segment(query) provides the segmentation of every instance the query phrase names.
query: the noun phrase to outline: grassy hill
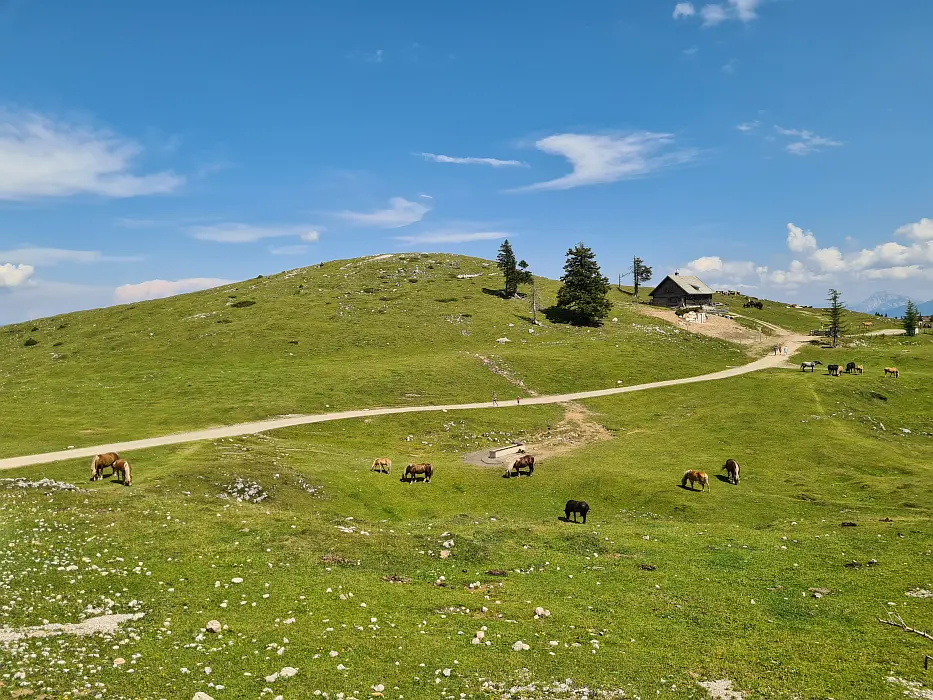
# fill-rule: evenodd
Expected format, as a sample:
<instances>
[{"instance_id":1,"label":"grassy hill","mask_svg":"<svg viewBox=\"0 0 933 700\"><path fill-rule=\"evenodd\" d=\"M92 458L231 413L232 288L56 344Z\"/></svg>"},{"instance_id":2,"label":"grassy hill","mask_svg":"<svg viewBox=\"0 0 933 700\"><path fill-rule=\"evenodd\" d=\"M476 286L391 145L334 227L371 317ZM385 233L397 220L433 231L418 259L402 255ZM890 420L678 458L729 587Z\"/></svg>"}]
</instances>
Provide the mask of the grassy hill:
<instances>
[{"instance_id":1,"label":"grassy hill","mask_svg":"<svg viewBox=\"0 0 933 700\"><path fill-rule=\"evenodd\" d=\"M494 264L463 256L410 254L334 262L172 298L66 315L0 329L0 457L96 444L281 415L367 407L491 400L494 392L502 399L523 395L591 389L698 374L746 361L741 350L727 343L682 332L637 312L628 296L613 290L613 321L596 330L549 322L541 313L542 326L532 327L528 300L505 300L495 295L502 283ZM539 278L540 304L546 308L554 303L558 283Z\"/></svg>"},{"instance_id":2,"label":"grassy hill","mask_svg":"<svg viewBox=\"0 0 933 700\"><path fill-rule=\"evenodd\" d=\"M844 350L807 349L807 358L865 364L866 375L836 377L778 369L723 381L587 401L586 409L549 406L431 415L387 416L278 431L272 434L147 451L130 455L137 472L131 489L100 481L81 493L0 488L0 579L4 587L0 625L11 627L75 621L100 612L146 613L114 637L35 639L0 646L6 692L26 690L56 698L98 692L109 698L190 698L197 690L219 699L270 696L369 698L375 691L392 698L583 698L582 692L559 687L566 678L602 697L708 698L700 682L728 681L747 698L903 698L908 683L930 683L921 662L931 643L875 621L894 610L917 629L933 630L933 598L915 597L933 589L933 395L933 341L927 337L869 339ZM532 478L502 479L500 468L466 465L463 454L521 436L547 453ZM7 473L83 481L87 464L82 460ZM398 466L424 459L437 467L432 484L400 484ZM705 468L714 479L708 495L679 488L679 477L686 468ZM586 526L559 521L566 498L587 499L592 509ZM229 493L238 478L256 483L265 497L259 503L239 502ZM715 478L726 456L739 459L744 475L738 488ZM368 472L372 458L386 454L397 463L391 477ZM227 626L218 636L202 632L212 618ZM881 367L900 366L901 379L883 379ZM296 677L265 680L285 667L298 668ZM538 605L552 614L535 620ZM489 643L472 644L478 630Z\"/></svg>"}]
</instances>

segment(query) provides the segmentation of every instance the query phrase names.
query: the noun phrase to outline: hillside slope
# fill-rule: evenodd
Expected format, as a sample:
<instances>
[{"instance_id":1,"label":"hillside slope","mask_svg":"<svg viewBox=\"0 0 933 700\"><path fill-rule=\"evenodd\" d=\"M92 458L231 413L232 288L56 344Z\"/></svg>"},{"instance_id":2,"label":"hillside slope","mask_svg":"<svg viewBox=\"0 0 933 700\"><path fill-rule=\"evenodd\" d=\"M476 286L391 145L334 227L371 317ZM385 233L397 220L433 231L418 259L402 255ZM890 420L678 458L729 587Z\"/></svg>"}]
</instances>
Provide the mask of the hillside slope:
<instances>
[{"instance_id":1,"label":"hillside slope","mask_svg":"<svg viewBox=\"0 0 933 700\"><path fill-rule=\"evenodd\" d=\"M596 330L552 323L539 314L542 326L532 328L528 300L504 300L496 295L502 280L490 262L461 256L404 254L329 263L177 297L74 314L13 326L0 330L0 456L61 449L282 415L379 406L428 404L490 400L495 391L502 400L536 393L557 393L674 378L714 371L746 361L740 349L728 343L687 333L640 314L628 296L613 289L613 321ZM539 279L540 306L553 305L558 283Z\"/></svg>"}]
</instances>

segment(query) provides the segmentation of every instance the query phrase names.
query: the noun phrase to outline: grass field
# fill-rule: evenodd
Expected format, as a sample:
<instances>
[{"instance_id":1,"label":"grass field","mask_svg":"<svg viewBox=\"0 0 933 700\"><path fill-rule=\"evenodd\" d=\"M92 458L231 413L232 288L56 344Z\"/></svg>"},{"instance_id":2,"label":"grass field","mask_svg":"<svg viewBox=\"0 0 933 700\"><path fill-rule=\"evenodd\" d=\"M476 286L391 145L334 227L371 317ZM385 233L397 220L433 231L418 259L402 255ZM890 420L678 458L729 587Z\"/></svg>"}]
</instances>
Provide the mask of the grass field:
<instances>
[{"instance_id":1,"label":"grass field","mask_svg":"<svg viewBox=\"0 0 933 700\"><path fill-rule=\"evenodd\" d=\"M531 330L529 301L495 296L502 283L495 266L473 257L415 254L330 263L179 297L68 315L0 328L0 457L109 442L287 414L394 405L416 405L489 400L495 392L500 398L598 388L699 374L747 361L741 350L725 342L685 333L638 313L625 295L613 293L612 321L601 328L580 328L546 321ZM539 278L540 304L546 308L554 303L558 283Z\"/></svg>"},{"instance_id":2,"label":"grass field","mask_svg":"<svg viewBox=\"0 0 933 700\"><path fill-rule=\"evenodd\" d=\"M744 309L745 297L716 294L713 301L725 304L731 313L737 314L736 320L746 326L756 330L760 327L764 334L772 334L771 329L755 322L760 320L797 333L807 334L810 330L823 328L827 320L827 313L825 309L817 308L794 308L785 303L771 300L761 300L764 308L760 310L753 308ZM869 330L879 330L887 328L900 328L900 322L858 312L845 311L845 320L850 334L857 334ZM872 322L872 327L863 326L863 322Z\"/></svg>"},{"instance_id":3,"label":"grass field","mask_svg":"<svg viewBox=\"0 0 933 700\"><path fill-rule=\"evenodd\" d=\"M931 679L922 662L932 643L875 621L895 610L914 628L933 630L933 599L906 594L933 588L933 341L925 337L865 339L848 349L805 348L796 359L863 363L866 375L837 378L782 368L722 381L586 401L590 422L606 437L544 459L532 478L503 479L498 468L465 465L462 454L517 438L553 445L567 433L560 406L374 418L278 431L273 434L136 453L134 486L86 482L86 460L12 472L3 476L53 477L90 488L80 493L0 488L0 583L4 591L0 624L10 627L77 621L98 611L146 614L111 639L65 637L25 640L4 647L1 694L31 689L37 697L190 698L197 690L221 698L328 697L463 698L671 697L711 698L700 682L727 681L746 698L917 698ZM219 497L237 477L257 483L269 498L254 504ZM432 484L400 484L399 466L424 459L437 467ZM680 489L679 477L687 467L709 470L713 485L709 494ZM592 509L586 526L559 521L567 498L586 499ZM743 465L742 485L733 488L715 476L727 456ZM386 454L396 462L391 477L367 472L372 458ZM218 636L201 632L213 618L227 627ZM881 367L899 366L901 379L883 379ZM265 680L288 666L298 675ZM539 605L552 614L535 620Z\"/></svg>"}]
</instances>

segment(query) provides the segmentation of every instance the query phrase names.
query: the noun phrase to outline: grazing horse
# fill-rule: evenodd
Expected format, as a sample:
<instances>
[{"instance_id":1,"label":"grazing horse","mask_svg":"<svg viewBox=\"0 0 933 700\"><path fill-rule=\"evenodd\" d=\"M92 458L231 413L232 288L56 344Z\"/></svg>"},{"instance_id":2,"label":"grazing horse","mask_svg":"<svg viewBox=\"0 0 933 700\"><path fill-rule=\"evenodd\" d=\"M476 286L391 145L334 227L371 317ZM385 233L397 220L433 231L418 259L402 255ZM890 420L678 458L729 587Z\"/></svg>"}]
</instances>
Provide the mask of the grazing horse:
<instances>
[{"instance_id":1,"label":"grazing horse","mask_svg":"<svg viewBox=\"0 0 933 700\"><path fill-rule=\"evenodd\" d=\"M414 483L419 475L424 477L423 480L426 483L430 483L433 473L433 468L431 464L427 463L420 464L409 464L406 466L405 473L402 480L410 483Z\"/></svg>"},{"instance_id":2,"label":"grazing horse","mask_svg":"<svg viewBox=\"0 0 933 700\"><path fill-rule=\"evenodd\" d=\"M120 459L119 453L114 452L105 453L97 455L92 459L90 471L90 481L95 481L103 478L103 470L108 467L113 467L114 463Z\"/></svg>"},{"instance_id":3,"label":"grazing horse","mask_svg":"<svg viewBox=\"0 0 933 700\"><path fill-rule=\"evenodd\" d=\"M853 373L855 372L857 367L856 363L852 362L848 362L846 365L845 370L846 373Z\"/></svg>"},{"instance_id":4,"label":"grazing horse","mask_svg":"<svg viewBox=\"0 0 933 700\"><path fill-rule=\"evenodd\" d=\"M729 482L738 485L740 478L740 465L733 459L728 459L722 469L727 471Z\"/></svg>"},{"instance_id":5,"label":"grazing horse","mask_svg":"<svg viewBox=\"0 0 933 700\"><path fill-rule=\"evenodd\" d=\"M691 490L695 490L694 485L697 482L701 484L701 491L710 489L708 475L704 472L693 470L689 470L684 473L682 480L682 487L686 488L686 485L689 480Z\"/></svg>"},{"instance_id":6,"label":"grazing horse","mask_svg":"<svg viewBox=\"0 0 933 700\"><path fill-rule=\"evenodd\" d=\"M378 471L381 473L391 474L392 460L384 457L382 458L376 458L371 466L370 471Z\"/></svg>"},{"instance_id":7,"label":"grazing horse","mask_svg":"<svg viewBox=\"0 0 933 700\"><path fill-rule=\"evenodd\" d=\"M836 364L831 364L827 366L828 374L831 376L836 376L836 377L840 376L840 365Z\"/></svg>"},{"instance_id":8,"label":"grazing horse","mask_svg":"<svg viewBox=\"0 0 933 700\"><path fill-rule=\"evenodd\" d=\"M132 477L130 464L124 459L118 459L112 464L113 475L119 475L124 486L131 486L132 482Z\"/></svg>"},{"instance_id":9,"label":"grazing horse","mask_svg":"<svg viewBox=\"0 0 933 700\"><path fill-rule=\"evenodd\" d=\"M507 469L507 474L511 475L520 476L523 469L527 470L529 476L533 475L535 464L535 457L532 455L523 455L514 461L510 469Z\"/></svg>"},{"instance_id":10,"label":"grazing horse","mask_svg":"<svg viewBox=\"0 0 933 700\"><path fill-rule=\"evenodd\" d=\"M860 365L856 365L854 370L856 374L860 375L863 374L864 368Z\"/></svg>"},{"instance_id":11,"label":"grazing horse","mask_svg":"<svg viewBox=\"0 0 933 700\"><path fill-rule=\"evenodd\" d=\"M897 368L889 367L884 369L884 376L892 375L895 379L899 377L899 371Z\"/></svg>"},{"instance_id":12,"label":"grazing horse","mask_svg":"<svg viewBox=\"0 0 933 700\"><path fill-rule=\"evenodd\" d=\"M582 515L584 525L586 523L587 515L590 508L588 504L584 501L568 500L565 506L565 520L570 523L571 515L573 515L573 522L577 522L577 516L578 514Z\"/></svg>"},{"instance_id":13,"label":"grazing horse","mask_svg":"<svg viewBox=\"0 0 933 700\"><path fill-rule=\"evenodd\" d=\"M805 372L808 368L811 372L815 372L815 366L824 364L818 360L816 361L809 361L801 363L801 371Z\"/></svg>"}]
</instances>

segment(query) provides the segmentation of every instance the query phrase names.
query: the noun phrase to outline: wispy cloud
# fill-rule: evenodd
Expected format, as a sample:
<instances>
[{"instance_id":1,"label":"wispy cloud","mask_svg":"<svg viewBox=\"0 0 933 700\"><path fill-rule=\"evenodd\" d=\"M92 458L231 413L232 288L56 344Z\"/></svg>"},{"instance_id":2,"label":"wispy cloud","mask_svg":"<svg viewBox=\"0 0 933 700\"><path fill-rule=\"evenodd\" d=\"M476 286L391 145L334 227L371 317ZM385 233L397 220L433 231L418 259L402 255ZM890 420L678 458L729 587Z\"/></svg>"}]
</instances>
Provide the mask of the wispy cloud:
<instances>
[{"instance_id":1,"label":"wispy cloud","mask_svg":"<svg viewBox=\"0 0 933 700\"><path fill-rule=\"evenodd\" d=\"M396 240L409 244L442 243L454 244L488 240L497 240L515 236L515 234L500 232L471 232L449 231L435 231L422 233L409 236L402 236L396 237Z\"/></svg>"},{"instance_id":2,"label":"wispy cloud","mask_svg":"<svg viewBox=\"0 0 933 700\"><path fill-rule=\"evenodd\" d=\"M761 122L757 120L754 120L750 122L745 122L740 124L736 126L736 129L744 133L748 133L756 129L761 126Z\"/></svg>"},{"instance_id":3,"label":"wispy cloud","mask_svg":"<svg viewBox=\"0 0 933 700\"><path fill-rule=\"evenodd\" d=\"M694 16L696 12L694 5L690 2L681 2L676 4L673 13L673 18L676 19Z\"/></svg>"},{"instance_id":4,"label":"wispy cloud","mask_svg":"<svg viewBox=\"0 0 933 700\"><path fill-rule=\"evenodd\" d=\"M62 197L83 194L120 198L173 192L184 184L184 178L170 171L139 175L132 171L134 159L142 153L142 146L134 141L105 130L65 123L34 113L0 112L0 200L26 200L45 197Z\"/></svg>"},{"instance_id":5,"label":"wispy cloud","mask_svg":"<svg viewBox=\"0 0 933 700\"><path fill-rule=\"evenodd\" d=\"M123 285L114 289L114 298L117 303L127 303L162 298L207 289L232 283L232 281L218 278L188 278L170 281L158 279L134 284Z\"/></svg>"},{"instance_id":6,"label":"wispy cloud","mask_svg":"<svg viewBox=\"0 0 933 700\"><path fill-rule=\"evenodd\" d=\"M604 134L582 134L568 133L549 136L536 142L536 147L546 153L565 157L573 167L573 172L563 177L518 188L512 191L560 190L641 177L666 168L691 161L697 157L698 151L691 149L670 150L676 140L672 134L642 131L630 133Z\"/></svg>"},{"instance_id":7,"label":"wispy cloud","mask_svg":"<svg viewBox=\"0 0 933 700\"><path fill-rule=\"evenodd\" d=\"M291 256L302 255L312 250L312 247L308 245L293 245L289 246L283 246L271 248L269 252L274 255Z\"/></svg>"},{"instance_id":8,"label":"wispy cloud","mask_svg":"<svg viewBox=\"0 0 933 700\"><path fill-rule=\"evenodd\" d=\"M705 4L698 12L692 2L681 2L676 4L673 13L673 19L689 18L697 16L702 19L703 26L709 27L714 26L730 20L745 22L750 22L758 17L757 10L764 0L727 0L723 3L715 3Z\"/></svg>"},{"instance_id":9,"label":"wispy cloud","mask_svg":"<svg viewBox=\"0 0 933 700\"><path fill-rule=\"evenodd\" d=\"M25 265L21 264L17 265L6 263L0 265L0 288L10 288L17 287L27 282L34 272L34 267L30 265Z\"/></svg>"},{"instance_id":10,"label":"wispy cloud","mask_svg":"<svg viewBox=\"0 0 933 700\"><path fill-rule=\"evenodd\" d=\"M345 211L334 213L337 217L354 225L388 229L400 228L420 221L430 209L425 205L407 200L402 197L394 197L389 200L389 208L370 212L361 212Z\"/></svg>"},{"instance_id":11,"label":"wispy cloud","mask_svg":"<svg viewBox=\"0 0 933 700\"><path fill-rule=\"evenodd\" d=\"M98 251L71 250L54 248L25 247L6 251L0 251L0 261L39 266L49 266L61 263L87 263L110 262L137 262L143 259L137 256L107 256Z\"/></svg>"},{"instance_id":12,"label":"wispy cloud","mask_svg":"<svg viewBox=\"0 0 933 700\"><path fill-rule=\"evenodd\" d=\"M464 164L472 164L487 165L495 168L504 167L527 167L527 164L518 160L503 160L494 158L480 157L458 157L429 153L418 154L427 160L439 163Z\"/></svg>"},{"instance_id":13,"label":"wispy cloud","mask_svg":"<svg viewBox=\"0 0 933 700\"><path fill-rule=\"evenodd\" d=\"M687 56L692 57L696 55L699 51L699 47L693 46L683 50L682 53Z\"/></svg>"},{"instance_id":14,"label":"wispy cloud","mask_svg":"<svg viewBox=\"0 0 933 700\"><path fill-rule=\"evenodd\" d=\"M791 137L793 140L785 145L785 150L793 155L801 156L805 156L829 147L840 147L844 145L842 142L820 136L810 131L794 129L786 129L779 126L775 126L775 131L782 136Z\"/></svg>"},{"instance_id":15,"label":"wispy cloud","mask_svg":"<svg viewBox=\"0 0 933 700\"><path fill-rule=\"evenodd\" d=\"M210 225L193 226L188 229L190 234L195 238L199 240L223 243L250 243L265 239L295 236L306 242L315 242L319 240L320 234L318 230L305 225L274 225L260 226L241 223L230 222Z\"/></svg>"},{"instance_id":16,"label":"wispy cloud","mask_svg":"<svg viewBox=\"0 0 933 700\"><path fill-rule=\"evenodd\" d=\"M160 222L150 219L144 219L119 217L114 220L114 224L120 227L127 228L147 228L157 226Z\"/></svg>"},{"instance_id":17,"label":"wispy cloud","mask_svg":"<svg viewBox=\"0 0 933 700\"><path fill-rule=\"evenodd\" d=\"M730 59L726 64L722 65L720 69L723 73L731 75L735 73L736 67L736 59Z\"/></svg>"}]
</instances>

